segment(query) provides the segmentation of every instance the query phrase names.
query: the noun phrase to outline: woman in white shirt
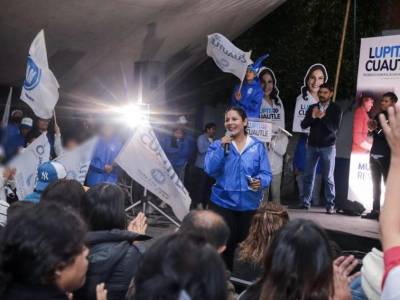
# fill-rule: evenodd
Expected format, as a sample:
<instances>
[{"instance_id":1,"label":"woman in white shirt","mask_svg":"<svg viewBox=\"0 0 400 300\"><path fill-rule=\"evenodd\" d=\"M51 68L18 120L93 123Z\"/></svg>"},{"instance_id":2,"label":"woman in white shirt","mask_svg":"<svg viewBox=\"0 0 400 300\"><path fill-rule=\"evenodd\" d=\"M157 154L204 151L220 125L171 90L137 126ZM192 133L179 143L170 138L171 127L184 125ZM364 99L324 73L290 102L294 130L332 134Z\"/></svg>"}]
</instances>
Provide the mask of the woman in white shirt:
<instances>
[{"instance_id":1,"label":"woman in white shirt","mask_svg":"<svg viewBox=\"0 0 400 300\"><path fill-rule=\"evenodd\" d=\"M270 68L262 67L259 77L264 93L264 95L260 112L260 118L264 118L273 124L273 134L271 142L267 144L269 160L271 165L272 179L269 189L266 189L264 193L264 201L267 201L271 192L272 202L280 203L280 192L283 164L283 160L288 144L288 138L284 132L280 128L285 129L285 117L283 104L279 96L279 91L276 84L276 78L274 73Z\"/></svg>"}]
</instances>

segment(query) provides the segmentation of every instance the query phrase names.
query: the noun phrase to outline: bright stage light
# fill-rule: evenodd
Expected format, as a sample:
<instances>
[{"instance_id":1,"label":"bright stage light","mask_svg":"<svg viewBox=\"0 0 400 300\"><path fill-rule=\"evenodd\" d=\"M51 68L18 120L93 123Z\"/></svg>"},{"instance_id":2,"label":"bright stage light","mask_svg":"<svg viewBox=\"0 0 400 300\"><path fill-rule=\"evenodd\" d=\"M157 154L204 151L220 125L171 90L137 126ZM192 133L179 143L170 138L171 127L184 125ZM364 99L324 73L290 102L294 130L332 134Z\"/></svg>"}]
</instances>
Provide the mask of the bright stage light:
<instances>
[{"instance_id":1,"label":"bright stage light","mask_svg":"<svg viewBox=\"0 0 400 300\"><path fill-rule=\"evenodd\" d=\"M144 104L129 104L129 105L118 107L114 107L113 110L119 116L116 116L117 121L124 123L130 127L133 128L140 126L146 126L149 120L149 110L148 105Z\"/></svg>"}]
</instances>

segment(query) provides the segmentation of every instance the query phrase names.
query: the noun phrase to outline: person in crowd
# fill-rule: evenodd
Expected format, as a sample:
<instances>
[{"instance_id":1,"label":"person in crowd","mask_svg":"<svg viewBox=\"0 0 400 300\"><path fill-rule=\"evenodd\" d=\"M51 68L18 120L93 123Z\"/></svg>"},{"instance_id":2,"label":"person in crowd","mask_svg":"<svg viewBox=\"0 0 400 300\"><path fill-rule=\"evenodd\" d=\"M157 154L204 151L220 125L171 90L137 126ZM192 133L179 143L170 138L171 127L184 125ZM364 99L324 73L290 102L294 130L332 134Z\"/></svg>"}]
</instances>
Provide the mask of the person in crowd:
<instances>
[{"instance_id":1,"label":"person in crowd","mask_svg":"<svg viewBox=\"0 0 400 300\"><path fill-rule=\"evenodd\" d=\"M367 96L362 96L354 113L353 128L352 153L369 153L371 149L372 145L371 138L367 135L369 134L369 130L368 126L370 119L368 114L372 108L374 104L374 98Z\"/></svg>"},{"instance_id":2,"label":"person in crowd","mask_svg":"<svg viewBox=\"0 0 400 300\"><path fill-rule=\"evenodd\" d=\"M275 233L289 222L289 217L288 212L284 207L279 204L273 203L263 203L261 207L256 212L252 220L248 236L240 245L239 259L243 261L249 262L255 265L261 265L266 251Z\"/></svg>"},{"instance_id":3,"label":"person in crowd","mask_svg":"<svg viewBox=\"0 0 400 300\"><path fill-rule=\"evenodd\" d=\"M57 203L57 204L75 209L76 211L80 213L83 199L85 195L85 191L83 187L77 180L69 179L60 179L50 183L42 193L40 198L40 202L46 203L48 202Z\"/></svg>"},{"instance_id":4,"label":"person in crowd","mask_svg":"<svg viewBox=\"0 0 400 300\"><path fill-rule=\"evenodd\" d=\"M390 163L390 148L387 142L386 138L378 121L379 113L369 127L373 134L373 141L370 153L370 166L373 190L373 207L371 212L361 216L364 218L378 220L380 212L381 186L382 178L385 182L388 175ZM387 116L387 111L389 107L394 106L398 99L395 93L389 92L383 95L380 101L380 114Z\"/></svg>"},{"instance_id":5,"label":"person in crowd","mask_svg":"<svg viewBox=\"0 0 400 300\"><path fill-rule=\"evenodd\" d=\"M11 112L11 113L8 125L7 126L4 131L4 135L2 138L2 143L4 146L5 158L7 162L9 160L18 153L21 148L23 148L25 143L23 135L21 133L20 127L21 121L23 117L23 112L20 110L15 110Z\"/></svg>"},{"instance_id":6,"label":"person in crowd","mask_svg":"<svg viewBox=\"0 0 400 300\"><path fill-rule=\"evenodd\" d=\"M181 181L184 182L185 172L189 159L193 152L194 146L194 142L191 136L186 133L182 125L177 125L179 126L172 130L172 135L168 135L163 138L161 142L162 147L171 164L178 176Z\"/></svg>"},{"instance_id":7,"label":"person in crowd","mask_svg":"<svg viewBox=\"0 0 400 300\"><path fill-rule=\"evenodd\" d=\"M26 139L26 138L31 130L32 130L33 124L33 120L31 118L27 117L26 117L21 120L20 129L21 135ZM25 142L26 145L26 140Z\"/></svg>"},{"instance_id":8,"label":"person in crowd","mask_svg":"<svg viewBox=\"0 0 400 300\"><path fill-rule=\"evenodd\" d=\"M310 134L308 140L308 145L306 151L306 164L304 178L304 192L303 203L298 207L302 209L306 209L310 208L315 175L316 165L320 159L322 163L321 168L324 185L324 191L326 203L326 211L329 215L334 213L335 188L334 175L334 171L336 151L335 145L337 134L341 121L342 111L338 105L331 101L333 93L333 88L329 85L325 83L319 87L319 103L310 106L307 111L306 116L300 125L304 129L310 128Z\"/></svg>"},{"instance_id":9,"label":"person in crowd","mask_svg":"<svg viewBox=\"0 0 400 300\"><path fill-rule=\"evenodd\" d=\"M317 63L312 65L308 70L305 76L304 81L304 85L302 86L300 95L296 99L295 112L295 116L293 122L293 131L298 132L303 132L308 133L308 130L301 128L301 123L305 116L308 107L319 102L319 97L318 93L321 85L328 81L328 75L325 67L321 64Z\"/></svg>"},{"instance_id":10,"label":"person in crowd","mask_svg":"<svg viewBox=\"0 0 400 300\"><path fill-rule=\"evenodd\" d=\"M214 142L216 131L216 123L207 123L205 126L204 133L199 136L197 140L197 154L195 164L196 170L196 174L197 190L195 194L194 205L192 206L199 208L206 208L211 192L211 187L213 183L213 179L207 175L204 171L204 161L209 145Z\"/></svg>"},{"instance_id":11,"label":"person in crowd","mask_svg":"<svg viewBox=\"0 0 400 300\"><path fill-rule=\"evenodd\" d=\"M16 214L10 217L2 237L2 242L0 246L0 298L4 300L26 300L30 299L53 300L68 300L67 294L79 288L84 284L88 265L87 258L88 250L85 246L84 241L86 233L86 226L79 216L72 210L53 204L37 205L28 209L22 209Z\"/></svg>"},{"instance_id":12,"label":"person in crowd","mask_svg":"<svg viewBox=\"0 0 400 300\"><path fill-rule=\"evenodd\" d=\"M223 218L218 214L209 210L194 210L185 216L182 222L178 232L182 234L190 234L198 236L204 239L208 243L215 248L220 255L225 251L230 232L229 228ZM230 272L226 271L226 278L228 294L228 300L233 300L237 298L233 284L230 281Z\"/></svg>"},{"instance_id":13,"label":"person in crowd","mask_svg":"<svg viewBox=\"0 0 400 300\"><path fill-rule=\"evenodd\" d=\"M35 203L39 203L41 196L43 192L49 184L58 180L66 177L66 171L63 165L58 162L53 161L49 161L41 164L38 168L37 173L37 181L33 192L25 196L25 201L30 201Z\"/></svg>"},{"instance_id":14,"label":"person in crowd","mask_svg":"<svg viewBox=\"0 0 400 300\"><path fill-rule=\"evenodd\" d=\"M239 107L232 107L227 110L225 114L225 129L231 132L231 136L225 136L220 140L216 141L210 145L205 158L205 172L216 179L216 182L212 188L210 208L216 212L223 216L229 227L231 233L224 256L228 269L233 270L234 253L238 243L244 240L248 233L252 217L260 205L263 194L263 190L269 186L271 179L271 170L267 155L267 151L264 144L258 140L247 135L246 129L248 121L245 111Z\"/></svg>"},{"instance_id":15,"label":"person in crowd","mask_svg":"<svg viewBox=\"0 0 400 300\"><path fill-rule=\"evenodd\" d=\"M279 91L276 85L276 79L274 73L271 69L265 67L261 69L259 76L264 93L260 113L260 117L265 119L272 123L272 134L271 142L267 144L270 164L271 162L272 180L269 189L266 190L264 194L264 201L268 201L269 195L270 193L273 202L280 203L280 197L281 183L283 164L283 158L286 152L289 140L287 136L280 128L285 129L285 120L283 104L279 96Z\"/></svg>"},{"instance_id":16,"label":"person in crowd","mask_svg":"<svg viewBox=\"0 0 400 300\"><path fill-rule=\"evenodd\" d=\"M117 183L119 171L118 166L113 162L119 153L123 145L121 140L117 134L116 129L110 124L103 124L100 134L99 139L92 158L86 180L86 185L91 187L99 183Z\"/></svg>"},{"instance_id":17,"label":"person in crowd","mask_svg":"<svg viewBox=\"0 0 400 300\"><path fill-rule=\"evenodd\" d=\"M293 169L294 175L296 179L296 183L298 190L298 201L301 202L304 196L304 190L303 192L304 184L304 175L306 160L306 151L307 145L306 147L308 135L303 133L301 133L295 149L293 160ZM320 199L322 183L321 169L321 165L320 161L318 161L316 169L312 194L312 201L311 201L314 206L319 206L321 202Z\"/></svg>"},{"instance_id":18,"label":"person in crowd","mask_svg":"<svg viewBox=\"0 0 400 300\"><path fill-rule=\"evenodd\" d=\"M208 210L195 210L186 215L182 221L179 231L181 233L197 235L201 237L216 249L218 253L222 253L225 251L227 242L230 234L229 228L223 218L218 214L212 211Z\"/></svg>"},{"instance_id":19,"label":"person in crowd","mask_svg":"<svg viewBox=\"0 0 400 300\"><path fill-rule=\"evenodd\" d=\"M290 222L279 230L272 239L266 253L263 262L264 273L260 279L240 296L240 300L254 299L267 300L285 299L290 300L300 299L337 300L346 300L351 299L349 284L353 277L349 275L358 263L354 256L340 257L334 261L331 247L327 236L323 229L311 221L299 219Z\"/></svg>"},{"instance_id":20,"label":"person in crowd","mask_svg":"<svg viewBox=\"0 0 400 300\"><path fill-rule=\"evenodd\" d=\"M246 113L249 118L259 118L260 114L260 110L264 93L257 75L261 67L262 63L268 56L267 54L257 59L255 63L248 66L244 79L242 84L237 84L234 88L233 93L231 97L231 105L241 107Z\"/></svg>"},{"instance_id":21,"label":"person in crowd","mask_svg":"<svg viewBox=\"0 0 400 300\"><path fill-rule=\"evenodd\" d=\"M87 191L84 198L81 209L83 217L87 224L89 229L86 239L86 243L89 248L89 264L86 283L80 290L76 292L74 299L78 300L83 299L87 300L96 299L96 286L104 281L108 294L108 300L123 299L128 290L131 281L136 275L139 263L141 259L141 254L134 242L149 239L149 237L144 235L147 225L146 218L142 212L132 221L128 225L124 207L127 195L120 187L114 184L107 183L103 183L94 186Z\"/></svg>"},{"instance_id":22,"label":"person in crowd","mask_svg":"<svg viewBox=\"0 0 400 300\"><path fill-rule=\"evenodd\" d=\"M0 227L4 227L6 225L7 219L7 213L9 206L9 204L7 200L7 194L9 190L7 184L11 182L12 182L13 185L15 183L11 180L15 174L15 169L11 169L7 167L4 167L0 165Z\"/></svg>"},{"instance_id":23,"label":"person in crowd","mask_svg":"<svg viewBox=\"0 0 400 300\"><path fill-rule=\"evenodd\" d=\"M225 267L223 262L216 250L202 239L196 236L176 233L159 238L145 253L134 281L134 286L128 299L133 300L183 299L200 300L226 300L227 298Z\"/></svg>"},{"instance_id":24,"label":"person in crowd","mask_svg":"<svg viewBox=\"0 0 400 300\"><path fill-rule=\"evenodd\" d=\"M386 182L386 187L385 200L379 221L380 223L381 241L384 254L384 274L382 284L383 288L381 300L389 300L400 299L400 290L398 286L400 279L400 190L399 180L400 174L400 104L397 103L394 107L387 108L387 117L383 113L379 115L379 120L381 125L391 152L390 166L388 176Z\"/></svg>"}]
</instances>

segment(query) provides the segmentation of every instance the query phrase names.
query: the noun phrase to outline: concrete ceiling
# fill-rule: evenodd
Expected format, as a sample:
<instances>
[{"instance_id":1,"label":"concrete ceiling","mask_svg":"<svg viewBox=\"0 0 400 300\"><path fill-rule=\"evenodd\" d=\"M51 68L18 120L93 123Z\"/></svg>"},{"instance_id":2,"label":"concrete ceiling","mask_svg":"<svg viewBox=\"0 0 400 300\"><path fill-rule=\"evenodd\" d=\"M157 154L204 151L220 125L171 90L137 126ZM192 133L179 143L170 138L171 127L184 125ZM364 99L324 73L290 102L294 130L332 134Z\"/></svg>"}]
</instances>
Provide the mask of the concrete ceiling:
<instances>
[{"instance_id":1,"label":"concrete ceiling","mask_svg":"<svg viewBox=\"0 0 400 300\"><path fill-rule=\"evenodd\" d=\"M167 77L176 80L186 72L206 59L205 49L207 33L219 32L232 39L236 37L282 4L286 0L96 0L0 0L1 5L0 18L0 84L18 86L22 84L25 73L25 63L30 44L37 33L44 28L50 67L59 81L61 96L96 97L125 97L133 81L133 67L135 61L150 60L164 62L167 67Z\"/></svg>"}]
</instances>

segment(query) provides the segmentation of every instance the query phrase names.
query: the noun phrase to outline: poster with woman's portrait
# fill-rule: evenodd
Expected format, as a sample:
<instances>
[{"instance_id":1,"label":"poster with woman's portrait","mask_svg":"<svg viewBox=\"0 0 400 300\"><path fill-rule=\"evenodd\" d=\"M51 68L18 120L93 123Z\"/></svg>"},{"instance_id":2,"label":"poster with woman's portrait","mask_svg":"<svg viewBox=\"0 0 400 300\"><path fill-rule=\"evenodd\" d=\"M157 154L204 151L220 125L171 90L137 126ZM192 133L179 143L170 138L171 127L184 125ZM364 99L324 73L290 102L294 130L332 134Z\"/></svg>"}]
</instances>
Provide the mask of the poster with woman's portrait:
<instances>
[{"instance_id":1,"label":"poster with woman's portrait","mask_svg":"<svg viewBox=\"0 0 400 300\"><path fill-rule=\"evenodd\" d=\"M260 111L260 118L264 119L273 124L273 130L277 131L279 127L285 129L285 116L284 107L279 95L279 90L277 86L277 80L275 75L272 69L266 67L262 67L259 73L259 77L264 93L264 95Z\"/></svg>"},{"instance_id":2,"label":"poster with woman's portrait","mask_svg":"<svg viewBox=\"0 0 400 300\"><path fill-rule=\"evenodd\" d=\"M296 99L296 104L294 113L293 124L292 132L308 133L310 129L301 129L301 123L305 117L308 107L318 102L318 93L319 89L322 84L327 82L328 76L326 69L324 65L319 63L317 63L310 66L306 73L300 95Z\"/></svg>"}]
</instances>

